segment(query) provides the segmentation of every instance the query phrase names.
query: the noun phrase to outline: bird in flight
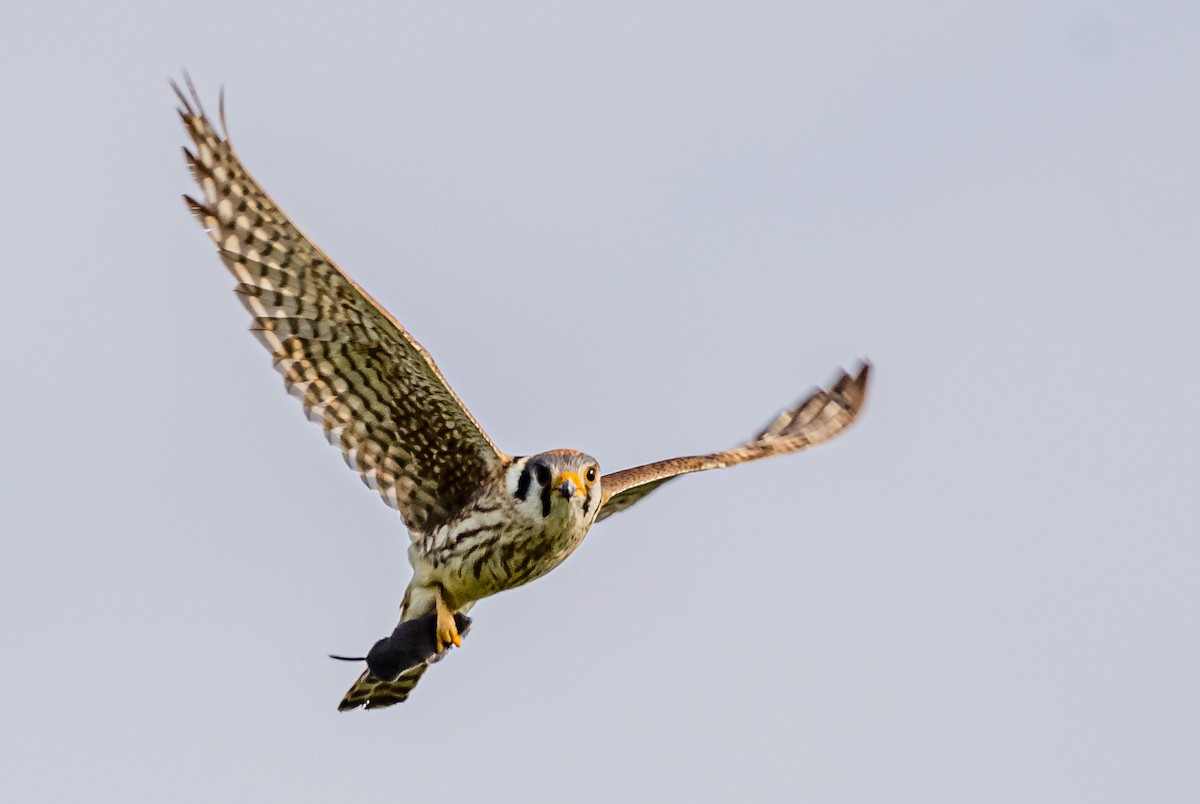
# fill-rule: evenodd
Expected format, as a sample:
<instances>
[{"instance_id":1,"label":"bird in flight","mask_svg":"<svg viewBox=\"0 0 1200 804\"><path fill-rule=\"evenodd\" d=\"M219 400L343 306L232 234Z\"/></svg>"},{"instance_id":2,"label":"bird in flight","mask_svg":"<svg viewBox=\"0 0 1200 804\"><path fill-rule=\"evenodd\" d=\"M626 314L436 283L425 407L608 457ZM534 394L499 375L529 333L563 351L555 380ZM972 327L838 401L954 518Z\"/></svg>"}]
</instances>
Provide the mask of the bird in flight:
<instances>
[{"instance_id":1,"label":"bird in flight","mask_svg":"<svg viewBox=\"0 0 1200 804\"><path fill-rule=\"evenodd\" d=\"M593 524L627 508L676 476L803 450L834 438L853 422L864 405L870 368L865 362L783 412L750 440L731 450L665 460L602 475L596 459L580 451L558 449L527 456L509 456L496 446L453 391L425 349L388 312L351 279L289 219L244 167L229 142L222 96L220 133L206 114L189 79L187 95L172 82L192 148L184 148L185 159L200 190L200 198L184 197L189 209L207 231L236 283L235 292L252 317L251 330L270 353L287 389L366 484L399 513L412 538L407 554L414 574L403 596L399 626L361 658L368 665L338 705L340 710L386 707L405 700L427 668L460 642L471 622L466 614L476 601L544 576L573 553Z\"/></svg>"}]
</instances>

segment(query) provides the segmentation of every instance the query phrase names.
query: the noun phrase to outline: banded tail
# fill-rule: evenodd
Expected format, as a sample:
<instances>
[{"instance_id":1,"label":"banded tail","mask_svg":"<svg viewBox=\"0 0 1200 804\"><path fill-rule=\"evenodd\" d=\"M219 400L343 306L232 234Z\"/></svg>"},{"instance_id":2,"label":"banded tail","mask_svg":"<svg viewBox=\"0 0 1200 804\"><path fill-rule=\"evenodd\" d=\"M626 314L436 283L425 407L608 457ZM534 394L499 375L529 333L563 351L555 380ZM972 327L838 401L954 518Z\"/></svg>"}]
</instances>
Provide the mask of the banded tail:
<instances>
[{"instance_id":1,"label":"banded tail","mask_svg":"<svg viewBox=\"0 0 1200 804\"><path fill-rule=\"evenodd\" d=\"M369 669L365 671L348 691L338 706L338 711L347 711L360 707L367 709L381 708L405 701L424 673L429 668L429 663L423 663L404 672L397 678L390 680L378 678Z\"/></svg>"},{"instance_id":2,"label":"banded tail","mask_svg":"<svg viewBox=\"0 0 1200 804\"><path fill-rule=\"evenodd\" d=\"M431 613L414 619L401 621L391 635L378 641L365 658L368 667L347 692L338 706L339 711L348 711L362 706L366 709L381 708L405 701L429 666L445 656L436 650L436 615ZM460 636L467 636L472 620L459 611L454 617Z\"/></svg>"}]
</instances>

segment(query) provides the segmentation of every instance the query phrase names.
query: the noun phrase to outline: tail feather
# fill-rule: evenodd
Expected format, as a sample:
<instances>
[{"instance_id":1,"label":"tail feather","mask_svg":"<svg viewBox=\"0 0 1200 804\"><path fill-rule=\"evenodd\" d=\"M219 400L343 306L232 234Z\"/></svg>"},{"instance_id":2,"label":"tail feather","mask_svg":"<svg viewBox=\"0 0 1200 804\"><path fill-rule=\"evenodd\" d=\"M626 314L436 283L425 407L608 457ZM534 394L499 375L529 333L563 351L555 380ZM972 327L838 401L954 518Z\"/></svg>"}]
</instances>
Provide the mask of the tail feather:
<instances>
[{"instance_id":1,"label":"tail feather","mask_svg":"<svg viewBox=\"0 0 1200 804\"><path fill-rule=\"evenodd\" d=\"M395 680L386 680L375 677L369 669L364 672L346 694L338 706L339 711L348 711L362 706L366 709L382 708L405 701L424 673L429 668L429 664L421 664L404 672Z\"/></svg>"},{"instance_id":2,"label":"tail feather","mask_svg":"<svg viewBox=\"0 0 1200 804\"><path fill-rule=\"evenodd\" d=\"M429 666L441 660L446 654L437 652L435 635L436 617L432 614L401 621L391 635L378 641L365 658L368 667L346 694L338 706L339 711L347 711L361 706L368 709L390 706L404 701ZM460 610L454 616L460 636L465 636L470 631L471 620ZM339 659L355 661L346 657L335 657Z\"/></svg>"}]
</instances>

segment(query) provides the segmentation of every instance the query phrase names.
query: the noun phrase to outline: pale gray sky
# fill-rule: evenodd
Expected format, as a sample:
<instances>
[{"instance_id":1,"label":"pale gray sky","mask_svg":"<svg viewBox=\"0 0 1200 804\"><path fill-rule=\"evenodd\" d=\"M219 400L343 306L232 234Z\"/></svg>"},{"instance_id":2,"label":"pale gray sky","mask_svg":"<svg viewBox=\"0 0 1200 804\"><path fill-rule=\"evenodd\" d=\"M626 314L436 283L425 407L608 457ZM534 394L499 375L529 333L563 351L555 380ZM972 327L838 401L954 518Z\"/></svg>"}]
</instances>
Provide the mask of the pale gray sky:
<instances>
[{"instance_id":1,"label":"pale gray sky","mask_svg":"<svg viewBox=\"0 0 1200 804\"><path fill-rule=\"evenodd\" d=\"M27 4L7 8L0 41L3 310L7 444L0 461L0 798L15 801L435 801L1194 802L1200 794L1200 518L1197 508L1200 327L1200 7L1195 2L1001 2L976 3L378 3L330 11L327 3ZM168 79L189 68L211 108L224 82L231 133L244 160L296 221L422 340L499 445L516 454L569 445L593 453L607 469L734 444L839 366L866 355L878 368L871 407L851 433L813 452L683 480L595 529L581 550L548 578L478 605L471 637L398 708L340 715L334 707L358 671L324 655L362 651L392 627L408 572L401 521L345 468L272 373L212 247L178 200L189 188ZM594 345L585 361L547 347L565 337Z\"/></svg>"}]
</instances>

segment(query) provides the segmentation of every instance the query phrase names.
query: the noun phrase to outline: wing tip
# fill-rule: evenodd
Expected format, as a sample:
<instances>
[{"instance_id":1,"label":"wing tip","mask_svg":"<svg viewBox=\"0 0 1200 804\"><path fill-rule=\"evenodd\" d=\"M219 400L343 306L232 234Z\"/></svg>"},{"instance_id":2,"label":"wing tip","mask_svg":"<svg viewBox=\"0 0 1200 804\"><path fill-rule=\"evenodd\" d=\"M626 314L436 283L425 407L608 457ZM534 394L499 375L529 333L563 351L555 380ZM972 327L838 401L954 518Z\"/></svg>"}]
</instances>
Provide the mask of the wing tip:
<instances>
[{"instance_id":1,"label":"wing tip","mask_svg":"<svg viewBox=\"0 0 1200 804\"><path fill-rule=\"evenodd\" d=\"M860 410L865 402L873 368L873 365L869 359L861 358L858 362L854 375L846 374L838 386L842 386L843 382L847 383L844 388L837 388L844 394L848 392L849 397L857 410Z\"/></svg>"},{"instance_id":2,"label":"wing tip","mask_svg":"<svg viewBox=\"0 0 1200 804\"><path fill-rule=\"evenodd\" d=\"M169 84L181 105L180 112L194 118L207 118L199 94L189 72L186 68L181 68L180 72L183 82L183 88L175 78L168 78Z\"/></svg>"},{"instance_id":3,"label":"wing tip","mask_svg":"<svg viewBox=\"0 0 1200 804\"><path fill-rule=\"evenodd\" d=\"M834 382L829 386L829 390L817 389L814 394L826 393L830 397L839 399L845 408L856 415L860 412L865 402L873 365L868 359L863 358L858 360L852 370L839 369L839 373Z\"/></svg>"}]
</instances>

